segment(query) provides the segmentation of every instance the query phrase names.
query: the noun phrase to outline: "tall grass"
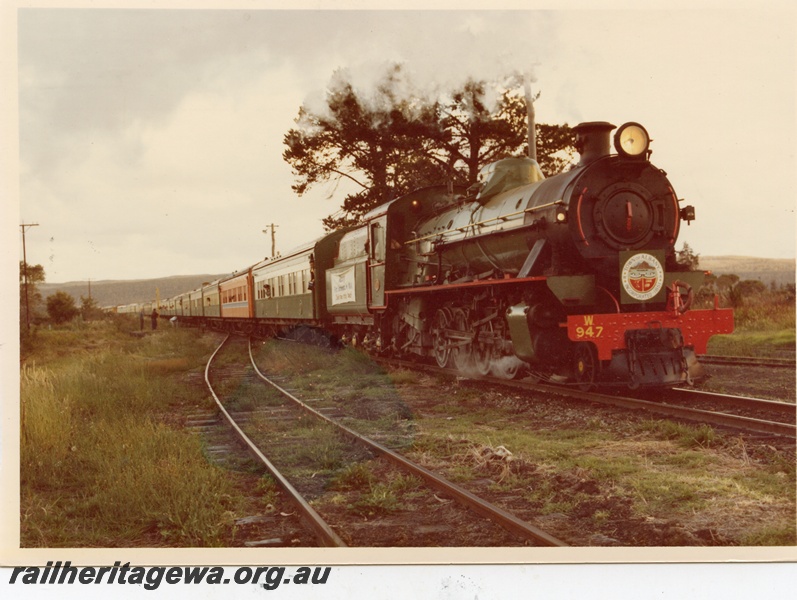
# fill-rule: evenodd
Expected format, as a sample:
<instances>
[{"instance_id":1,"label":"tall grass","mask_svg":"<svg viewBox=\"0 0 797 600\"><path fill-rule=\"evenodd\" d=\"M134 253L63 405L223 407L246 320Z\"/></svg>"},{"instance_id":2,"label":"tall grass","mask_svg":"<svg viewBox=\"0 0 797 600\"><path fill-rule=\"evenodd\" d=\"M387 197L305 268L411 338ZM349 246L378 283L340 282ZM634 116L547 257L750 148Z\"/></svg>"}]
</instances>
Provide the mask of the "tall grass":
<instances>
[{"instance_id":1,"label":"tall grass","mask_svg":"<svg viewBox=\"0 0 797 600\"><path fill-rule=\"evenodd\" d=\"M176 406L196 401L178 375L187 369L200 366L206 346L193 331L166 331L144 339L118 339L112 324L82 332L78 339L70 328L46 333L49 344L33 355L21 372L21 436L20 440L21 532L22 546L66 547L107 546L217 546L225 543L231 521L234 491L228 476L204 460L198 438L168 425ZM76 349L70 354L63 350L71 345Z\"/></svg>"},{"instance_id":2,"label":"tall grass","mask_svg":"<svg viewBox=\"0 0 797 600\"><path fill-rule=\"evenodd\" d=\"M764 289L738 299L734 308L734 318L735 330L733 334L713 336L709 342L708 352L714 354L743 355L789 355L794 353L796 340L795 329L797 322L795 318L795 303L793 295L784 290L774 291Z\"/></svg>"}]
</instances>

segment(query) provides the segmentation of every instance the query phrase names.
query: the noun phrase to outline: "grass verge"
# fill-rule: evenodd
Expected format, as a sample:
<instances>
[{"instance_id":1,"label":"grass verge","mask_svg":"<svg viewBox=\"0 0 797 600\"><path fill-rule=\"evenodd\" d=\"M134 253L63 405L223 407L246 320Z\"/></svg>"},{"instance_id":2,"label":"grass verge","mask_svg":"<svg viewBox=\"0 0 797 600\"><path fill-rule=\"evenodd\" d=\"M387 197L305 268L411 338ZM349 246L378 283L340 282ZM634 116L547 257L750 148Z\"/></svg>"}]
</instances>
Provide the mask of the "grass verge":
<instances>
[{"instance_id":1,"label":"grass verge","mask_svg":"<svg viewBox=\"0 0 797 600\"><path fill-rule=\"evenodd\" d=\"M21 545L27 547L217 546L223 545L234 513L235 492L226 474L203 459L199 440L193 435L170 426L175 412L188 405L210 407L205 396L197 398L182 378L187 371L200 368L211 347L195 330L165 330L135 339L108 322L77 330L68 327L40 332L36 349L28 356L21 374L21 436L20 473L21 495Z\"/></svg>"}]
</instances>

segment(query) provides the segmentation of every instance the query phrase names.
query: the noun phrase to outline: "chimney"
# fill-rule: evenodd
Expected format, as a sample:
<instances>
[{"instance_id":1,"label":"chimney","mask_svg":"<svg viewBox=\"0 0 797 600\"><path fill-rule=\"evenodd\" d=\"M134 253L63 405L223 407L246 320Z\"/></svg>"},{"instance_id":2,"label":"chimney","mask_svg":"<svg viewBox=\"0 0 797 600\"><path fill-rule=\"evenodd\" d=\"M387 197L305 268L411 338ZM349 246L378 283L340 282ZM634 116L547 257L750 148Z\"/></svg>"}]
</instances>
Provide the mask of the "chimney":
<instances>
[{"instance_id":1,"label":"chimney","mask_svg":"<svg viewBox=\"0 0 797 600\"><path fill-rule=\"evenodd\" d=\"M610 133L616 126L604 121L597 122L587 122L579 124L572 129L576 135L576 149L580 154L580 160L577 166L584 166L591 163L600 158L610 155L611 148L610 139Z\"/></svg>"}]
</instances>

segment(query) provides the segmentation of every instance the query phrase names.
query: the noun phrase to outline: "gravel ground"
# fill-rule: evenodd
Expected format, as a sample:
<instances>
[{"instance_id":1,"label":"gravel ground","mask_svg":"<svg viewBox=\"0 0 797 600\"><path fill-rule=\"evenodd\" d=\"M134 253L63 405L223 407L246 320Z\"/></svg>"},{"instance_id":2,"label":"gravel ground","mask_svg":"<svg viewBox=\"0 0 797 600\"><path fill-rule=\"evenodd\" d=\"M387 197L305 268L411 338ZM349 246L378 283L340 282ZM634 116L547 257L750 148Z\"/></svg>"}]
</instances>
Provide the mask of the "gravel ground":
<instances>
[{"instance_id":1,"label":"gravel ground","mask_svg":"<svg viewBox=\"0 0 797 600\"><path fill-rule=\"evenodd\" d=\"M377 416L391 410L398 413L393 427L380 432L410 457L575 546L719 546L795 544L794 443L672 423L642 413L591 405L540 395L509 392L402 370L386 373L380 400L369 400L370 411ZM705 389L794 401L794 374L787 369L711 367L712 377L703 384ZM415 546L462 546L462 532L474 526L467 512L434 531L419 526L418 505L400 499L387 515L391 544ZM367 487L347 491L345 496L331 491L313 500L319 511L334 519L358 507L358 499L372 491ZM335 395L353 418L363 419L362 403L348 387L364 374L361 360L356 374L336 373L342 383ZM357 545L384 545L384 527L365 523L357 531ZM492 537L481 540L468 535L468 545L515 545ZM298 397L318 397L322 387L314 386L304 390L292 384Z\"/></svg>"},{"instance_id":2,"label":"gravel ground","mask_svg":"<svg viewBox=\"0 0 797 600\"><path fill-rule=\"evenodd\" d=\"M784 401L794 403L797 387L795 380L795 373L792 369L783 367L772 368L753 366L743 366L708 365L706 368L709 376L705 381L699 383L696 388L713 392L755 397Z\"/></svg>"}]
</instances>

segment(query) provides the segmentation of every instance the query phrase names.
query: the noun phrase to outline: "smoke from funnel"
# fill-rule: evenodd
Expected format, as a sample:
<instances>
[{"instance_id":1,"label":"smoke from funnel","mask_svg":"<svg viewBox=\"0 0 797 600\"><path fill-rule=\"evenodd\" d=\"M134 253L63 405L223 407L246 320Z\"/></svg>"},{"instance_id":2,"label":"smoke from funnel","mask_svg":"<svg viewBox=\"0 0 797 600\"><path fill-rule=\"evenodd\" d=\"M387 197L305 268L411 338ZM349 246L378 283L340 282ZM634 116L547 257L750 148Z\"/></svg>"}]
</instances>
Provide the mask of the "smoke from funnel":
<instances>
[{"instance_id":1,"label":"smoke from funnel","mask_svg":"<svg viewBox=\"0 0 797 600\"><path fill-rule=\"evenodd\" d=\"M360 98L366 101L377 98L376 91L392 65L401 65L402 79L394 83L404 98L437 99L449 92L461 88L470 80L487 82L484 101L489 108L496 107L503 89L515 89L522 95L524 81L536 82L535 69L550 46L544 42L556 34L546 14L491 12L478 13L436 12L432 11L421 20L397 12L388 32L380 30L381 36L367 35L361 39L347 40L346 51L334 57L336 63L328 66L327 74L320 73L316 66L319 87L306 98L305 107L318 114L324 114L325 93L318 88L326 85L334 69L345 68L347 78ZM529 43L518 47L517 40L534 40L542 52L537 53Z\"/></svg>"}]
</instances>

